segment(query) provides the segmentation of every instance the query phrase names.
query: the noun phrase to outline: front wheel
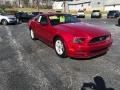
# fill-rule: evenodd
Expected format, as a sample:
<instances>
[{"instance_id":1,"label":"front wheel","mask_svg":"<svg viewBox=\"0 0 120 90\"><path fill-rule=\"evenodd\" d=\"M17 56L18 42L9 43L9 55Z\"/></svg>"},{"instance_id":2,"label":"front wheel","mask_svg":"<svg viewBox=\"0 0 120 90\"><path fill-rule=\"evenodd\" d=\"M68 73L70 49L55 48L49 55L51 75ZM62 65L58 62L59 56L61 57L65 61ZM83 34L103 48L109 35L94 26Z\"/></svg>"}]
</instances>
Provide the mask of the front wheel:
<instances>
[{"instance_id":1,"label":"front wheel","mask_svg":"<svg viewBox=\"0 0 120 90\"><path fill-rule=\"evenodd\" d=\"M67 55L65 45L63 40L59 38L58 37L55 41L55 50L58 56L62 57L63 58L67 57Z\"/></svg>"},{"instance_id":2,"label":"front wheel","mask_svg":"<svg viewBox=\"0 0 120 90\"><path fill-rule=\"evenodd\" d=\"M6 21L5 19L1 21L2 25L7 25L8 24L7 19Z\"/></svg>"}]
</instances>

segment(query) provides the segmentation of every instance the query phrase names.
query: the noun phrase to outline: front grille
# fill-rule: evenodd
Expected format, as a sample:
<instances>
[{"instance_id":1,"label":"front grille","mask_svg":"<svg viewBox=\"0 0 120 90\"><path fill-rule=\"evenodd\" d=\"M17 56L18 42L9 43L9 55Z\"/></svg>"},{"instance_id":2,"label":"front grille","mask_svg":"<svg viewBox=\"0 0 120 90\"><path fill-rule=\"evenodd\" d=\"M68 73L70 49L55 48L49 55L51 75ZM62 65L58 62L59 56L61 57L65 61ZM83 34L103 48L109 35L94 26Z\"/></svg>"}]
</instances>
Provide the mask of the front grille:
<instances>
[{"instance_id":1,"label":"front grille","mask_svg":"<svg viewBox=\"0 0 120 90\"><path fill-rule=\"evenodd\" d=\"M10 18L10 20L16 20L16 18Z\"/></svg>"},{"instance_id":2,"label":"front grille","mask_svg":"<svg viewBox=\"0 0 120 90\"><path fill-rule=\"evenodd\" d=\"M103 41L104 41L110 36L108 35L104 36L98 37L92 39L90 42L91 43L97 43Z\"/></svg>"},{"instance_id":3,"label":"front grille","mask_svg":"<svg viewBox=\"0 0 120 90\"><path fill-rule=\"evenodd\" d=\"M96 50L91 51L91 53L95 53L103 51L107 51L108 49L108 47L104 48Z\"/></svg>"}]
</instances>

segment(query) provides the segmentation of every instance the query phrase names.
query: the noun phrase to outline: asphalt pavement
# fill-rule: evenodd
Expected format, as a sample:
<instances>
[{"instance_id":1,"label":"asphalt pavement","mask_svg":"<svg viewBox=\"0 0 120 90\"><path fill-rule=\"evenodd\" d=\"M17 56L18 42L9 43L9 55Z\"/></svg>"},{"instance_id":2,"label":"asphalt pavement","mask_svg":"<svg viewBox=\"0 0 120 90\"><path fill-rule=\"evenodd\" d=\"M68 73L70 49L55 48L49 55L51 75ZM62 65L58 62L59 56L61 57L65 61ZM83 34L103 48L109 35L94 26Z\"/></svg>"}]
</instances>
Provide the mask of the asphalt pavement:
<instances>
[{"instance_id":1,"label":"asphalt pavement","mask_svg":"<svg viewBox=\"0 0 120 90\"><path fill-rule=\"evenodd\" d=\"M26 23L15 25L8 25L6 26L0 25L0 90L81 90L82 86L90 88L98 87L99 89L96 90L120 90L120 27L119 27L114 24L118 24L116 19L81 19L81 21L92 24L97 25L106 29L112 33L113 43L113 44L108 53L104 55L90 59L86 60L82 59L64 58L62 58L58 57L53 49L47 46L47 45L40 41L35 41L31 40L29 33L28 27ZM90 90L95 90L93 89L87 89Z\"/></svg>"}]
</instances>

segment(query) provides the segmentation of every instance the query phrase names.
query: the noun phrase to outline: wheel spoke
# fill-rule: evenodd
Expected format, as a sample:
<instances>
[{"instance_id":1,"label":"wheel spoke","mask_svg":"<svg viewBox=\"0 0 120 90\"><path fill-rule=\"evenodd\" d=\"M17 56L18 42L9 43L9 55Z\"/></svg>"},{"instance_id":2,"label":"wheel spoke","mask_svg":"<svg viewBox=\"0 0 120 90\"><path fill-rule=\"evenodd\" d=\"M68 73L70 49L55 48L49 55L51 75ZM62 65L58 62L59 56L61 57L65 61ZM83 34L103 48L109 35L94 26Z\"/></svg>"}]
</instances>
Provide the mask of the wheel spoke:
<instances>
[{"instance_id":1,"label":"wheel spoke","mask_svg":"<svg viewBox=\"0 0 120 90\"><path fill-rule=\"evenodd\" d=\"M60 55L62 55L64 52L64 47L62 41L58 40L57 40L55 44L55 48L57 53Z\"/></svg>"}]
</instances>

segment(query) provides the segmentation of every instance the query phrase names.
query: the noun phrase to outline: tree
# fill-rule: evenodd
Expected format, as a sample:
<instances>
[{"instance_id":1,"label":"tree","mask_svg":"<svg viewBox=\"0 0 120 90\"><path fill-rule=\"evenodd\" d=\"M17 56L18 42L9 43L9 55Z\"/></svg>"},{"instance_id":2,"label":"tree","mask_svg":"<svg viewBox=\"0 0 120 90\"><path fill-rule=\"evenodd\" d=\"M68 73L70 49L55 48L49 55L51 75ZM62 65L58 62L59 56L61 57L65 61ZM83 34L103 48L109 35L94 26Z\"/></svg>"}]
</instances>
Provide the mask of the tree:
<instances>
[{"instance_id":1,"label":"tree","mask_svg":"<svg viewBox=\"0 0 120 90\"><path fill-rule=\"evenodd\" d=\"M6 1L5 4L1 5L0 6L0 10L1 12L5 12L5 9L8 8L12 8L12 6L10 2L8 1Z\"/></svg>"},{"instance_id":2,"label":"tree","mask_svg":"<svg viewBox=\"0 0 120 90\"><path fill-rule=\"evenodd\" d=\"M26 7L27 5L28 7L29 0L21 0ZM20 1L20 0L19 0L19 1Z\"/></svg>"},{"instance_id":3,"label":"tree","mask_svg":"<svg viewBox=\"0 0 120 90\"><path fill-rule=\"evenodd\" d=\"M0 5L0 12L5 12L6 6L4 5Z\"/></svg>"}]
</instances>

